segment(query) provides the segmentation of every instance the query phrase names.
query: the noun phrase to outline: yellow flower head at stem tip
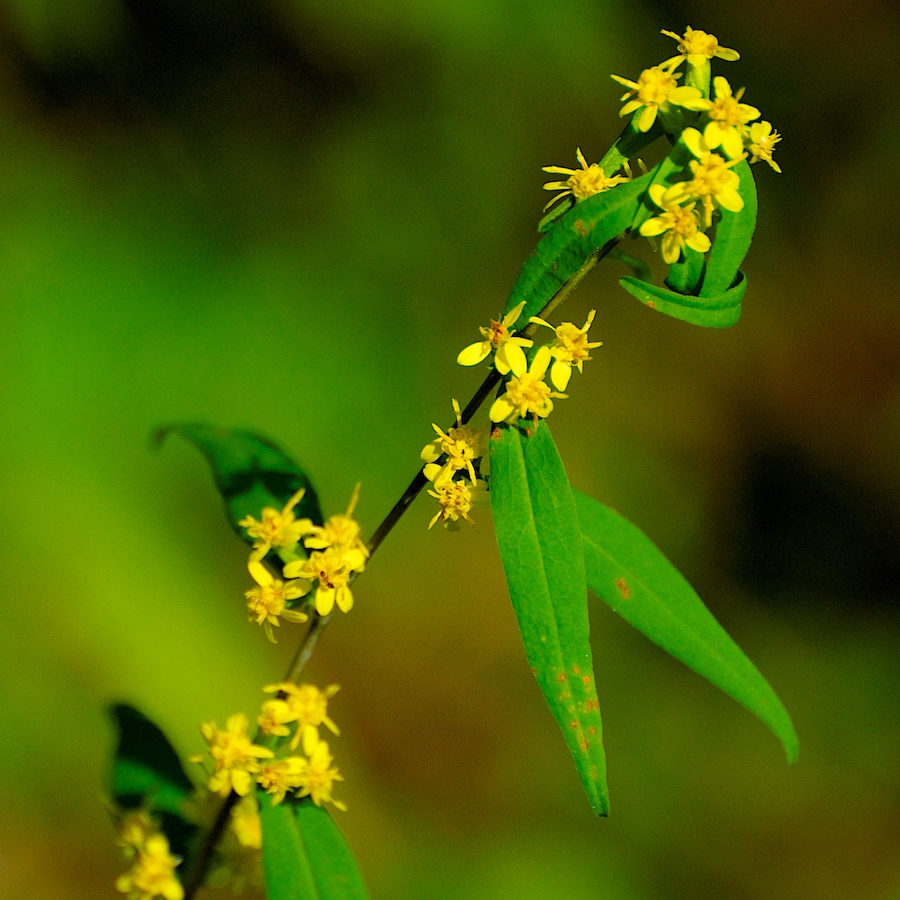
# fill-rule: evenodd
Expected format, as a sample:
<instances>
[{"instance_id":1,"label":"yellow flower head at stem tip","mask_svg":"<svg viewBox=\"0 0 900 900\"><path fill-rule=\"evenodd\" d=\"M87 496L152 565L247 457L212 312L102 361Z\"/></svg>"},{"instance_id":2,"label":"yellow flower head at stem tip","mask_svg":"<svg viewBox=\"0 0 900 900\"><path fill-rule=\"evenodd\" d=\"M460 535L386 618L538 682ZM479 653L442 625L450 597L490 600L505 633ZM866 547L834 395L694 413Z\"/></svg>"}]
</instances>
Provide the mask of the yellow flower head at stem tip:
<instances>
[{"instance_id":1,"label":"yellow flower head at stem tip","mask_svg":"<svg viewBox=\"0 0 900 900\"><path fill-rule=\"evenodd\" d=\"M516 322L526 302L523 301L508 311L501 321L492 320L490 326L478 328L485 340L467 346L458 354L457 363L464 366L472 366L484 361L493 350L495 354L494 364L498 372L505 375L514 368L514 364L525 363L523 347L532 347L533 341L524 338L512 336L513 332L509 330Z\"/></svg>"},{"instance_id":2,"label":"yellow flower head at stem tip","mask_svg":"<svg viewBox=\"0 0 900 900\"><path fill-rule=\"evenodd\" d=\"M757 108L739 102L744 92L742 87L734 96L729 82L724 77L718 76L713 80L715 99L707 113L709 120L703 131L703 137L711 151L720 147L732 160L743 156L743 137L747 123L759 117L760 113Z\"/></svg>"},{"instance_id":3,"label":"yellow flower head at stem tip","mask_svg":"<svg viewBox=\"0 0 900 900\"><path fill-rule=\"evenodd\" d=\"M340 733L337 726L327 713L328 701L339 691L339 685L333 684L322 690L311 684L294 685L290 681L264 686L264 692L279 692L285 695L284 700L268 701L269 702L284 702L291 711L292 721L296 721L298 726L297 732L290 742L290 748L294 750L302 740L304 754L310 755L318 742L318 727L325 725L336 737Z\"/></svg>"},{"instance_id":4,"label":"yellow flower head at stem tip","mask_svg":"<svg viewBox=\"0 0 900 900\"><path fill-rule=\"evenodd\" d=\"M210 791L224 797L233 791L241 796L246 796L252 787L252 777L259 771L259 759L270 758L274 755L271 749L253 744L247 733L249 723L247 717L240 712L227 718L225 729L221 730L212 721L201 724L201 732L209 747L209 753L214 763L214 771L207 784ZM204 757L193 757L194 761L201 762Z\"/></svg>"},{"instance_id":5,"label":"yellow flower head at stem tip","mask_svg":"<svg viewBox=\"0 0 900 900\"><path fill-rule=\"evenodd\" d=\"M255 559L262 559L272 547L287 549L294 546L299 540L313 526L310 518L296 519L292 509L305 495L305 487L295 492L280 511L271 507L265 507L262 511L260 521L249 515L238 522L238 525L246 529L248 536L255 539L253 545Z\"/></svg>"},{"instance_id":6,"label":"yellow flower head at stem tip","mask_svg":"<svg viewBox=\"0 0 900 900\"><path fill-rule=\"evenodd\" d=\"M629 180L629 175L608 176L597 163L588 165L579 147L575 153L582 168L575 169L553 166L542 167L543 172L570 176L564 181L546 182L542 189L562 191L545 204L545 211L558 201L570 195L579 202Z\"/></svg>"},{"instance_id":7,"label":"yellow flower head at stem tip","mask_svg":"<svg viewBox=\"0 0 900 900\"><path fill-rule=\"evenodd\" d=\"M625 116L642 109L636 126L640 132L648 132L656 120L658 113L667 114L673 105L696 111L707 109L710 105L710 101L704 99L697 88L690 86L677 86L677 80L682 73L673 73L670 68L663 66L655 66L642 71L637 82L632 81L616 75L611 76L614 80L631 89L621 96L621 100L627 101L620 111L620 116Z\"/></svg>"},{"instance_id":8,"label":"yellow flower head at stem tip","mask_svg":"<svg viewBox=\"0 0 900 900\"><path fill-rule=\"evenodd\" d=\"M450 480L455 474L463 469L467 470L472 480L476 479L473 462L485 453L485 432L483 428L476 429L468 425L463 425L460 407L457 401L453 398L452 403L458 424L445 433L437 424L431 424L438 437L426 445L419 456L424 463L433 463L443 454L447 454L447 460L441 468L440 480Z\"/></svg>"},{"instance_id":9,"label":"yellow flower head at stem tip","mask_svg":"<svg viewBox=\"0 0 900 900\"><path fill-rule=\"evenodd\" d=\"M552 398L566 398L565 394L552 391L543 379L552 358L550 349L545 344L537 350L530 367L526 369L525 365L513 370L515 376L507 382L505 393L495 400L490 410L489 417L492 422L512 424L516 419L530 415L537 417L546 417L553 409Z\"/></svg>"},{"instance_id":10,"label":"yellow flower head at stem tip","mask_svg":"<svg viewBox=\"0 0 900 900\"><path fill-rule=\"evenodd\" d=\"M579 328L569 321L555 327L540 317L531 317L530 322L542 325L554 331L556 338L550 349L550 353L554 360L550 370L550 380L559 391L565 391L570 379L572 367L576 367L579 372L583 372L583 362L591 359L588 350L601 346L603 342L588 342L587 333L597 312L593 309L589 314L584 326Z\"/></svg>"},{"instance_id":11,"label":"yellow flower head at stem tip","mask_svg":"<svg viewBox=\"0 0 900 900\"><path fill-rule=\"evenodd\" d=\"M700 214L695 210L696 201L681 204L667 198L667 191L663 185L656 184L647 189L652 201L664 211L658 216L647 220L640 226L640 234L646 237L662 236L662 257L667 264L672 265L678 261L685 246L705 254L711 247L710 239L701 230Z\"/></svg>"},{"instance_id":12,"label":"yellow flower head at stem tip","mask_svg":"<svg viewBox=\"0 0 900 900\"><path fill-rule=\"evenodd\" d=\"M275 578L262 563L251 555L248 565L248 569L257 586L245 592L250 613L250 620L262 625L269 640L275 643L273 628L279 626L281 617L292 622L299 623L307 621L308 616L302 612L286 608L286 602L305 596L311 589L311 582L296 578L285 583Z\"/></svg>"},{"instance_id":13,"label":"yellow flower head at stem tip","mask_svg":"<svg viewBox=\"0 0 900 900\"><path fill-rule=\"evenodd\" d=\"M339 809L346 811L347 807L344 803L333 798L331 793L334 782L344 780L337 769L331 766L333 759L329 752L328 744L321 740L316 746L309 758L308 762L298 777L299 782L298 796L309 796L318 807L327 801Z\"/></svg>"},{"instance_id":14,"label":"yellow flower head at stem tip","mask_svg":"<svg viewBox=\"0 0 900 900\"><path fill-rule=\"evenodd\" d=\"M678 47L679 55L663 62L662 67L674 66L686 59L690 66L700 66L715 57L728 61L734 61L740 58L739 53L732 49L720 46L716 37L701 30L695 30L688 25L683 36L667 30L662 30L661 33L678 41Z\"/></svg>"},{"instance_id":15,"label":"yellow flower head at stem tip","mask_svg":"<svg viewBox=\"0 0 900 900\"><path fill-rule=\"evenodd\" d=\"M254 796L250 795L243 798L232 808L231 819L231 827L241 847L252 849L262 849L262 832L257 803Z\"/></svg>"},{"instance_id":16,"label":"yellow flower head at stem tip","mask_svg":"<svg viewBox=\"0 0 900 900\"><path fill-rule=\"evenodd\" d=\"M478 479L468 482L463 477L454 481L434 479L434 490L428 490L429 495L438 500L441 508L430 521L428 528L431 529L439 520L450 530L458 530L460 518L474 525L469 513L473 505L477 503L485 496L486 488L485 481ZM430 474L426 465L426 477ZM432 472L432 476L438 473Z\"/></svg>"},{"instance_id":17,"label":"yellow flower head at stem tip","mask_svg":"<svg viewBox=\"0 0 900 900\"><path fill-rule=\"evenodd\" d=\"M783 139L768 121L755 122L749 126L748 132L744 137L744 141L747 151L751 154L750 163L754 163L760 160L764 160L777 172L781 173L781 168L772 158L775 145Z\"/></svg>"},{"instance_id":18,"label":"yellow flower head at stem tip","mask_svg":"<svg viewBox=\"0 0 900 900\"><path fill-rule=\"evenodd\" d=\"M148 837L138 853L137 858L131 869L116 880L116 890L134 900L151 900L160 896L166 900L182 900L184 893L182 885L175 875L173 870L181 863L181 859L171 854L167 838L161 832Z\"/></svg>"}]
</instances>

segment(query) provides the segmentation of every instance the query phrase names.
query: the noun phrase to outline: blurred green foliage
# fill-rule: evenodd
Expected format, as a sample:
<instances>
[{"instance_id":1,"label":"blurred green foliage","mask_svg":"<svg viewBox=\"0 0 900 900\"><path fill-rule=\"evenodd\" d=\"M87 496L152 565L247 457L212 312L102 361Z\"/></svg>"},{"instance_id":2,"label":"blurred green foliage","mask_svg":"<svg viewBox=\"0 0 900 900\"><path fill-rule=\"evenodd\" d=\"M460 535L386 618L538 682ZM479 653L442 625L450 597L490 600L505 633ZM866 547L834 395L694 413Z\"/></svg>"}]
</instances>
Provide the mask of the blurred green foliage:
<instances>
[{"instance_id":1,"label":"blurred green foliage","mask_svg":"<svg viewBox=\"0 0 900 900\"><path fill-rule=\"evenodd\" d=\"M6 738L0 745L2 896L40 899L109 897L120 866L100 794L114 738L103 705L126 700L163 725L185 757L201 748L197 723L256 706L260 685L280 676L293 647L286 633L275 650L244 620L245 552L227 526L204 464L188 446L149 452L148 435L164 422L201 420L266 432L305 461L328 513L343 509L356 480L364 481L358 516L371 531L414 473L419 449L480 378L452 360L502 306L540 219L542 164L572 165L576 145L595 160L618 134L618 88L608 73L630 77L673 51L658 29L706 28L743 54L726 72L785 136L777 154L785 174L760 173L760 232L745 266L750 285L739 327L716 335L648 312L617 288L618 266L594 273L570 302L573 322L598 307L593 333L605 342L553 421L572 483L622 511L667 552L769 678L794 715L804 752L791 770L758 722L598 608L591 637L617 804L610 821L594 820L526 667L485 510L470 533L425 533L430 513L415 505L357 587L357 605L321 641L309 675L344 685L332 712L344 735L335 749L351 811L340 819L377 898L893 898L900 892L897 604L900 579L900 359L896 257L898 17L889 3L679 4L680 22L666 5L575 0L560 11L522 0L317 4L297 0L220 4L205 0L8 0L0 12L3 202L0 208L2 290L0 483L6 502L0 643Z\"/></svg>"}]
</instances>

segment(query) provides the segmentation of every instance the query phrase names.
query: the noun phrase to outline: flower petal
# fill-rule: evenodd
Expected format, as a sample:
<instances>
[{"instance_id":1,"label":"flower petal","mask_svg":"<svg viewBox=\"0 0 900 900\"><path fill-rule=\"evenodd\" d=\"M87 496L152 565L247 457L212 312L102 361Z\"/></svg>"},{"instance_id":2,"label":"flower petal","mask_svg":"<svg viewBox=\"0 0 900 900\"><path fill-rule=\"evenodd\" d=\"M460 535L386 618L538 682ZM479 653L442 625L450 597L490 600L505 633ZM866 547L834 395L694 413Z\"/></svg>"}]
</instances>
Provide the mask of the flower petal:
<instances>
[{"instance_id":1,"label":"flower petal","mask_svg":"<svg viewBox=\"0 0 900 900\"><path fill-rule=\"evenodd\" d=\"M458 364L465 366L473 366L483 361L490 354L491 346L489 340L469 345L458 354L457 360Z\"/></svg>"}]
</instances>

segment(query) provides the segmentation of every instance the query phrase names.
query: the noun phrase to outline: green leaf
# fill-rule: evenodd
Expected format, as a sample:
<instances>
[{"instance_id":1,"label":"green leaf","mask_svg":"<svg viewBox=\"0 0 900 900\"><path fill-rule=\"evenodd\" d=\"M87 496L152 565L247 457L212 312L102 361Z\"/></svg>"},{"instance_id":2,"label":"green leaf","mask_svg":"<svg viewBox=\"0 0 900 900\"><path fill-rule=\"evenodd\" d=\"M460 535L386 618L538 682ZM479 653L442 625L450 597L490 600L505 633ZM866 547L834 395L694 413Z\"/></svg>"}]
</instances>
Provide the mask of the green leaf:
<instances>
[{"instance_id":1,"label":"green leaf","mask_svg":"<svg viewBox=\"0 0 900 900\"><path fill-rule=\"evenodd\" d=\"M258 789L263 839L263 861L267 900L366 900L368 894L356 861L343 836L328 812L306 799L295 802L287 800L273 807L270 795Z\"/></svg>"},{"instance_id":2,"label":"green leaf","mask_svg":"<svg viewBox=\"0 0 900 900\"><path fill-rule=\"evenodd\" d=\"M728 290L719 295L698 297L686 295L627 276L620 279L619 283L624 289L650 308L695 325L720 328L731 327L740 319L742 299L746 291L746 279L743 272L738 271L736 283Z\"/></svg>"},{"instance_id":3,"label":"green leaf","mask_svg":"<svg viewBox=\"0 0 900 900\"><path fill-rule=\"evenodd\" d=\"M323 519L316 492L304 471L276 445L265 437L250 431L213 426L201 423L185 423L162 427L154 436L155 443L160 445L170 433L178 434L193 444L204 455L212 470L216 485L225 502L226 514L233 528L248 544L252 542L238 522L249 515L259 520L263 507L282 508L297 490L305 487L306 493L293 510L298 518L310 518L315 524L322 524Z\"/></svg>"},{"instance_id":4,"label":"green leaf","mask_svg":"<svg viewBox=\"0 0 900 900\"><path fill-rule=\"evenodd\" d=\"M594 682L581 539L571 488L547 424L543 421L531 435L524 438L517 427L495 429L489 442L491 459L490 496L500 554L529 663L552 714L562 730L591 806L598 815L608 815L609 808L600 709Z\"/></svg>"},{"instance_id":5,"label":"green leaf","mask_svg":"<svg viewBox=\"0 0 900 900\"><path fill-rule=\"evenodd\" d=\"M176 752L160 729L137 709L127 704L116 704L109 709L118 731L118 742L110 775L110 794L118 806L124 809L133 809L146 804L156 810L180 814L184 801L194 793L194 785L185 772Z\"/></svg>"},{"instance_id":6,"label":"green leaf","mask_svg":"<svg viewBox=\"0 0 900 900\"><path fill-rule=\"evenodd\" d=\"M573 490L584 546L584 557L588 584L594 593L633 626L673 656L707 679L761 719L780 740L791 763L797 759L798 739L789 715L770 685L708 610L691 586L641 530L614 511L579 491Z\"/></svg>"},{"instance_id":7,"label":"green leaf","mask_svg":"<svg viewBox=\"0 0 900 900\"><path fill-rule=\"evenodd\" d=\"M713 244L708 257L705 274L700 292L701 297L718 297L732 289L740 275L739 268L751 244L757 217L757 196L753 174L747 162L743 160L733 168L740 180L738 191L744 201L744 208L736 213L721 209Z\"/></svg>"},{"instance_id":8,"label":"green leaf","mask_svg":"<svg viewBox=\"0 0 900 900\"><path fill-rule=\"evenodd\" d=\"M369 896L357 862L340 830L327 810L317 806L307 798L299 802L295 808L298 825L309 856L312 861L313 876L321 897L336 900L363 900Z\"/></svg>"},{"instance_id":9,"label":"green leaf","mask_svg":"<svg viewBox=\"0 0 900 900\"><path fill-rule=\"evenodd\" d=\"M320 900L320 895L313 876L310 859L303 841L293 808L287 800L273 807L270 795L258 788L257 794L262 832L262 855L267 900Z\"/></svg>"},{"instance_id":10,"label":"green leaf","mask_svg":"<svg viewBox=\"0 0 900 900\"><path fill-rule=\"evenodd\" d=\"M524 300L525 306L513 330L521 331L532 315L537 315L568 280L583 267L589 257L611 241L617 239L629 229L640 207L642 198L655 173L655 169L645 175L598 194L578 203L555 222L544 235L524 264L513 287L506 305L507 311Z\"/></svg>"},{"instance_id":11,"label":"green leaf","mask_svg":"<svg viewBox=\"0 0 900 900\"><path fill-rule=\"evenodd\" d=\"M696 295L705 271L705 255L686 246L682 250L682 259L669 267L669 272L665 282L666 287L675 292L682 295Z\"/></svg>"}]
</instances>

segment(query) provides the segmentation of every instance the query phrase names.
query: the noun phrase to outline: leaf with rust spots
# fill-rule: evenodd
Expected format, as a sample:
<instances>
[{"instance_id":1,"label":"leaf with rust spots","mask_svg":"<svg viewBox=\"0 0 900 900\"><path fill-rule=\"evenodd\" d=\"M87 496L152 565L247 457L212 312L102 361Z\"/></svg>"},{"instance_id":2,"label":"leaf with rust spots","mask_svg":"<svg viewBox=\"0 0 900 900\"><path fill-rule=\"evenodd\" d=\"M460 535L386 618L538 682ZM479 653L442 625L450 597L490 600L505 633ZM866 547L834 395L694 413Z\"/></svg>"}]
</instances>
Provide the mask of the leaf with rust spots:
<instances>
[{"instance_id":1,"label":"leaf with rust spots","mask_svg":"<svg viewBox=\"0 0 900 900\"><path fill-rule=\"evenodd\" d=\"M571 489L547 424L541 421L534 434L525 438L517 427L503 428L500 439L491 442L491 501L499 549L529 663L547 703L564 736L589 801L597 815L608 815L608 799L599 702L591 677L578 677L581 672L592 672L592 663L581 538ZM594 729L591 741L584 739L589 727Z\"/></svg>"},{"instance_id":2,"label":"leaf with rust spots","mask_svg":"<svg viewBox=\"0 0 900 900\"><path fill-rule=\"evenodd\" d=\"M581 492L574 491L584 550L587 580L592 591L628 622L665 650L728 694L761 719L781 741L790 763L797 759L798 741L789 714L767 681L712 615L690 585L643 532L614 511Z\"/></svg>"}]
</instances>

